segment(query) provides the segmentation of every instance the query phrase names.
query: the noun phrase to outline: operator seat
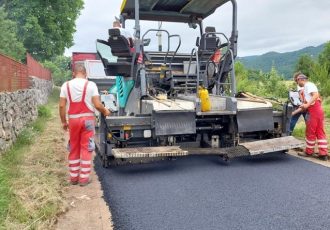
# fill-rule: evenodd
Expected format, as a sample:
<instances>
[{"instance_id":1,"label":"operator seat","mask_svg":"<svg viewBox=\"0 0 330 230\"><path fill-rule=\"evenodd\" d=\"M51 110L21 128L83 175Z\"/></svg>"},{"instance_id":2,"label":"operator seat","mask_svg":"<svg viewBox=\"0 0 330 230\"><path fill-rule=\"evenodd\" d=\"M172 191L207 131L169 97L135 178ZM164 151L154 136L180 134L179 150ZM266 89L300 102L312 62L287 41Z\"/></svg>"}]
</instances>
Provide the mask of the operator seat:
<instances>
[{"instance_id":1,"label":"operator seat","mask_svg":"<svg viewBox=\"0 0 330 230\"><path fill-rule=\"evenodd\" d=\"M121 57L132 57L132 53L131 50L133 47L133 42L131 38L129 39L132 41L130 41L119 32L121 31L117 28L111 28L113 29L109 29L108 34L109 32L109 37L108 42L111 48L111 51L114 56Z\"/></svg>"},{"instance_id":2,"label":"operator seat","mask_svg":"<svg viewBox=\"0 0 330 230\"><path fill-rule=\"evenodd\" d=\"M107 75L111 75L115 76L119 75L125 77L134 75L136 71L136 66L134 65L136 57L132 51L133 41L129 41L125 36L121 35L120 31L121 30L117 28L113 28L108 30L109 35L108 44L110 46L112 55L118 57L116 62L106 63L106 67L107 65L106 71Z\"/></svg>"},{"instance_id":3,"label":"operator seat","mask_svg":"<svg viewBox=\"0 0 330 230\"><path fill-rule=\"evenodd\" d=\"M205 29L205 33L203 34L202 35L199 46L199 52L214 52L217 48L219 44L219 38L215 35L217 34L208 34L210 33L214 33L216 32L215 27L206 27Z\"/></svg>"}]
</instances>

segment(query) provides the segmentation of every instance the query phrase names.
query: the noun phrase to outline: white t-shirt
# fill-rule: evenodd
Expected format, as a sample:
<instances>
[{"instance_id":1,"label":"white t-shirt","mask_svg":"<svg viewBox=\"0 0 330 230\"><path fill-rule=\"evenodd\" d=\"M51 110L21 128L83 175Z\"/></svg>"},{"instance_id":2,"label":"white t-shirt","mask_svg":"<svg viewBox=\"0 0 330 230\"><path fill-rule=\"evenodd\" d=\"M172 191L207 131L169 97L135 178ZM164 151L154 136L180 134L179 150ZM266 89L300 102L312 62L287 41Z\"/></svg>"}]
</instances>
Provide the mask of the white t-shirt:
<instances>
[{"instance_id":1,"label":"white t-shirt","mask_svg":"<svg viewBox=\"0 0 330 230\"><path fill-rule=\"evenodd\" d=\"M82 96L85 83L86 83L86 79L79 78L75 78L71 80L70 79L69 84L70 92L72 101L74 102L78 102L82 100ZM92 97L95 96L99 96L98 88L94 82L89 81L87 86L85 98L85 102L87 106L90 110L95 112L95 109L92 103ZM65 98L67 98L68 103L66 104L69 105L69 100L67 90L67 82L65 82L61 87L60 97ZM67 110L69 107L68 105Z\"/></svg>"},{"instance_id":2,"label":"white t-shirt","mask_svg":"<svg viewBox=\"0 0 330 230\"><path fill-rule=\"evenodd\" d=\"M301 86L297 85L297 92L299 92L305 88L303 87L299 87Z\"/></svg>"},{"instance_id":3,"label":"white t-shirt","mask_svg":"<svg viewBox=\"0 0 330 230\"><path fill-rule=\"evenodd\" d=\"M127 29L119 27L114 27L115 29L119 29L120 30L120 34L125 37L125 38L129 40L129 38L132 38L132 35L131 34Z\"/></svg>"},{"instance_id":4,"label":"white t-shirt","mask_svg":"<svg viewBox=\"0 0 330 230\"><path fill-rule=\"evenodd\" d=\"M304 93L305 99L308 103L312 98L311 93L316 92L318 92L318 90L315 84L311 82L307 82L304 86Z\"/></svg>"}]
</instances>

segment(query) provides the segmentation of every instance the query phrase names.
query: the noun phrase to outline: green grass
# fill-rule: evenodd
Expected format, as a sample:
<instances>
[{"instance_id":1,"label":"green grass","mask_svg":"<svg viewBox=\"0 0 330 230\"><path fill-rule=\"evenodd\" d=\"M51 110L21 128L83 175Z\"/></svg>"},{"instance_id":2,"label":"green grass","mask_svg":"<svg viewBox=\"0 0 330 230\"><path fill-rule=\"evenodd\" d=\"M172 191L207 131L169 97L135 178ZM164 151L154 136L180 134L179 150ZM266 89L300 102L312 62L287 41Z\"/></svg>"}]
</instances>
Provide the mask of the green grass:
<instances>
[{"instance_id":1,"label":"green grass","mask_svg":"<svg viewBox=\"0 0 330 230\"><path fill-rule=\"evenodd\" d=\"M28 213L16 196L13 184L18 180L23 177L22 173L20 169L23 164L26 157L26 154L32 145L35 144L35 139L37 135L42 133L46 127L47 121L51 118L52 114L50 105L55 103L55 98L58 99L58 90L54 90L54 92L50 98L50 104L39 106L38 109L38 118L21 131L17 138L17 139L10 149L5 152L0 158L0 229L5 229L9 228L4 224L10 215L10 219L15 219L17 222L22 223L30 221L31 217L31 213ZM46 207L46 214L48 213L47 209L52 210L53 208L53 204Z\"/></svg>"},{"instance_id":2,"label":"green grass","mask_svg":"<svg viewBox=\"0 0 330 230\"><path fill-rule=\"evenodd\" d=\"M305 124L304 120L300 121L299 120L299 124L298 122L292 134L294 136L298 138L299 138L303 139L305 136Z\"/></svg>"}]
</instances>

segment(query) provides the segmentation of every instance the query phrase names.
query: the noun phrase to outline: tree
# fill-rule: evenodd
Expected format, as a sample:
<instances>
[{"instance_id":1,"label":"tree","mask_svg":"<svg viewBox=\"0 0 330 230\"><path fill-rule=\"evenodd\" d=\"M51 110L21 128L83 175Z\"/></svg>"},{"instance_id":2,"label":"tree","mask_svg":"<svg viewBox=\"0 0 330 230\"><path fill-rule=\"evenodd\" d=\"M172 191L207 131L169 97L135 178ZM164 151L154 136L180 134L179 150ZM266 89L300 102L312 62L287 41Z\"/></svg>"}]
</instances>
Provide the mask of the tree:
<instances>
[{"instance_id":1,"label":"tree","mask_svg":"<svg viewBox=\"0 0 330 230\"><path fill-rule=\"evenodd\" d=\"M308 76L311 76L313 67L314 67L315 63L311 56L307 55L308 54L304 54L302 55L301 55L296 64L295 68L295 72L301 71L303 73Z\"/></svg>"},{"instance_id":2,"label":"tree","mask_svg":"<svg viewBox=\"0 0 330 230\"><path fill-rule=\"evenodd\" d=\"M53 57L50 61L48 60L43 63L44 67L50 69L52 73L53 80L55 85L60 86L66 81L70 79L72 75L71 70L69 70L68 65L69 62L70 64L71 58L69 57L62 56L58 56L54 58Z\"/></svg>"},{"instance_id":3,"label":"tree","mask_svg":"<svg viewBox=\"0 0 330 230\"><path fill-rule=\"evenodd\" d=\"M330 41L328 42L327 42L325 46L323 51L320 54L318 60L319 58L319 64L322 65L328 65L326 66L330 67Z\"/></svg>"},{"instance_id":4,"label":"tree","mask_svg":"<svg viewBox=\"0 0 330 230\"><path fill-rule=\"evenodd\" d=\"M73 35L75 31L75 22L83 6L83 0L76 0L72 1L62 0L53 1L49 0L10 0L4 1L4 5L10 19L17 22L18 26L18 33L20 36L20 40L22 41L28 52L38 60L46 60L58 55L62 55L66 47L71 47L73 44Z\"/></svg>"},{"instance_id":5,"label":"tree","mask_svg":"<svg viewBox=\"0 0 330 230\"><path fill-rule=\"evenodd\" d=\"M24 44L19 41L18 40L16 34L17 27L16 23L8 19L7 20L7 15L4 10L3 7L0 7L0 32L1 30L0 37L0 52L9 56L17 60L21 60L24 58L25 54L25 49L23 45Z\"/></svg>"},{"instance_id":6,"label":"tree","mask_svg":"<svg viewBox=\"0 0 330 230\"><path fill-rule=\"evenodd\" d=\"M312 70L312 73L310 77L310 80L317 85L319 91L322 96L323 97L330 96L330 85L329 70L329 66L326 64L321 64L317 63Z\"/></svg>"}]
</instances>

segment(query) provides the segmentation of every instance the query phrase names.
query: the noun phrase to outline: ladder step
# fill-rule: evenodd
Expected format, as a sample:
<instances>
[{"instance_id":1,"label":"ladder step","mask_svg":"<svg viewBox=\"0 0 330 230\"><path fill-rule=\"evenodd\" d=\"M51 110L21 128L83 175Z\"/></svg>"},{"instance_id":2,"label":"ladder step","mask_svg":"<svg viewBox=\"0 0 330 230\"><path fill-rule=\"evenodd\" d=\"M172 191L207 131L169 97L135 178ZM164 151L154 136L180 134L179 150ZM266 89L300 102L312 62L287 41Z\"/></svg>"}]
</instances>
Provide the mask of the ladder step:
<instances>
[{"instance_id":1,"label":"ladder step","mask_svg":"<svg viewBox=\"0 0 330 230\"><path fill-rule=\"evenodd\" d=\"M184 150L183 150L178 146L161 146L157 147L147 147L127 148L116 148L112 149L112 152L115 158L140 158L157 157L178 156L183 156L188 155L188 151Z\"/></svg>"}]
</instances>

